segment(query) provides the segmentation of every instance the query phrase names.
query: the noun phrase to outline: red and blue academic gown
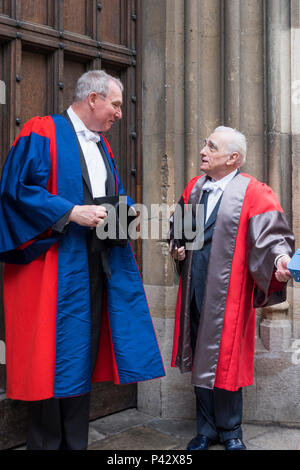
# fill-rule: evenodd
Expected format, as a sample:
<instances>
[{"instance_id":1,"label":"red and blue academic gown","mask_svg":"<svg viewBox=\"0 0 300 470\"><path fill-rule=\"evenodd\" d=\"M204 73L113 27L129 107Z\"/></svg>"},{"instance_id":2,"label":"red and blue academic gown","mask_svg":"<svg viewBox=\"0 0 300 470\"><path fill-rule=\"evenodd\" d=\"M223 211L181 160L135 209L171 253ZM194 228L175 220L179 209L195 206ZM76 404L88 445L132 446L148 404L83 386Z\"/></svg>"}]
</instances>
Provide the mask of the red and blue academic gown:
<instances>
[{"instance_id":1,"label":"red and blue academic gown","mask_svg":"<svg viewBox=\"0 0 300 470\"><path fill-rule=\"evenodd\" d=\"M292 255L294 248L294 238L279 202L271 188L246 174L238 173L226 187L219 207L213 234L208 265L194 357L191 354L190 321L190 293L193 250L186 251L185 261L179 263L180 279L177 301L172 360L172 366L179 367L182 372L192 371L192 381L195 386L211 389L216 387L230 391L236 391L241 387L251 385L253 380L255 336L255 308L280 303L286 299L286 284L276 282L274 263L277 256L281 254ZM188 206L196 208L203 194L202 187L205 181L205 177L195 177L188 184L179 202L184 211ZM171 219L171 239L174 232L173 221Z\"/></svg>"},{"instance_id":2,"label":"red and blue academic gown","mask_svg":"<svg viewBox=\"0 0 300 470\"><path fill-rule=\"evenodd\" d=\"M111 277L105 280L106 292L103 310L100 344L95 369L91 371L91 342L90 285L87 252L86 228L71 222L62 235L50 228L75 206L84 204L83 180L77 138L71 124L61 115L34 118L27 122L14 143L3 169L1 183L0 226L0 261L5 262L4 277L4 299L6 343L7 389L8 398L27 401L76 396L89 392L92 382L113 381L117 384L131 383L160 377L165 374L141 279L130 244L125 247L112 247L109 251L109 264ZM108 142L101 135L100 138L115 179L116 194L124 194Z\"/></svg>"}]
</instances>

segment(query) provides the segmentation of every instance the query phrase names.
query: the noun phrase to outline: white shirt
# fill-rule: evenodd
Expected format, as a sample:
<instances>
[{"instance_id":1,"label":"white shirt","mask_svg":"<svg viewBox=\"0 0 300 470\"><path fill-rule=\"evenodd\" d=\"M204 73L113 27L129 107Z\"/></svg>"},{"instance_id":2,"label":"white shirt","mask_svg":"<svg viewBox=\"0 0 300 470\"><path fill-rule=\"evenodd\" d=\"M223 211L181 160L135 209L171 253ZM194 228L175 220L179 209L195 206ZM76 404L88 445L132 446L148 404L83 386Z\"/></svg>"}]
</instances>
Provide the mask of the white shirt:
<instances>
[{"instance_id":1,"label":"white shirt","mask_svg":"<svg viewBox=\"0 0 300 470\"><path fill-rule=\"evenodd\" d=\"M207 179L202 188L204 190L209 187L210 189L207 202L206 221L208 220L213 210L219 199L223 193L227 185L233 178L236 174L238 170L234 170L234 171L230 173L221 179L217 181L213 180L214 179L209 180Z\"/></svg>"},{"instance_id":2,"label":"white shirt","mask_svg":"<svg viewBox=\"0 0 300 470\"><path fill-rule=\"evenodd\" d=\"M96 142L100 142L100 136L95 132L89 130L73 110L71 106L66 110L71 120L78 138L86 163L92 190L93 198L106 196L106 190L105 186L107 178L107 171L100 151Z\"/></svg>"}]
</instances>

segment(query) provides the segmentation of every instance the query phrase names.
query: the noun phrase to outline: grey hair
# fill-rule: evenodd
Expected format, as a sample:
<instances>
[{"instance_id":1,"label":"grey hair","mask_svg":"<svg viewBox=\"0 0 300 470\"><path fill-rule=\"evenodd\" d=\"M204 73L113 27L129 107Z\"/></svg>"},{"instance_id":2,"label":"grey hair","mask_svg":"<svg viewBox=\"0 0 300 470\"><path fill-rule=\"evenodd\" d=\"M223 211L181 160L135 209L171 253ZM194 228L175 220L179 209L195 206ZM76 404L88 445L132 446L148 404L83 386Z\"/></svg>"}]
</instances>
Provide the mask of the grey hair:
<instances>
[{"instance_id":1,"label":"grey hair","mask_svg":"<svg viewBox=\"0 0 300 470\"><path fill-rule=\"evenodd\" d=\"M247 144L246 137L240 132L236 129L230 127L220 126L214 130L214 132L218 132L231 133L233 138L227 144L227 148L229 152L236 152L239 154L240 158L240 166L244 165L246 161L247 151Z\"/></svg>"},{"instance_id":2,"label":"grey hair","mask_svg":"<svg viewBox=\"0 0 300 470\"><path fill-rule=\"evenodd\" d=\"M88 97L90 93L94 92L106 98L109 93L110 85L111 81L115 82L120 88L123 93L123 85L119 79L106 73L105 71L101 70L92 70L85 73L78 79L75 90L74 95L74 102L82 101Z\"/></svg>"}]
</instances>

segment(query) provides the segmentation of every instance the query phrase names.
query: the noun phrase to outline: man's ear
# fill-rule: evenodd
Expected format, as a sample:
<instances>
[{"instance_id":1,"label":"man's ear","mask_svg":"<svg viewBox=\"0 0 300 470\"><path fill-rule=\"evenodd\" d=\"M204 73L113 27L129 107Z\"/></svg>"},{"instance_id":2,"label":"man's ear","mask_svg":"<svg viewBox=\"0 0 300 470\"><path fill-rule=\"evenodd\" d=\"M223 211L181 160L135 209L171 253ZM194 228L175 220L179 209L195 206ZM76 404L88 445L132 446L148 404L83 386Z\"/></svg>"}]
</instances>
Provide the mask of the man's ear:
<instances>
[{"instance_id":1,"label":"man's ear","mask_svg":"<svg viewBox=\"0 0 300 470\"><path fill-rule=\"evenodd\" d=\"M230 155L229 155L227 160L226 163L229 166L235 166L239 161L240 157L238 152L235 152Z\"/></svg>"},{"instance_id":2,"label":"man's ear","mask_svg":"<svg viewBox=\"0 0 300 470\"><path fill-rule=\"evenodd\" d=\"M95 92L91 92L88 96L88 102L90 106L91 106L93 110L97 99L97 93Z\"/></svg>"}]
</instances>

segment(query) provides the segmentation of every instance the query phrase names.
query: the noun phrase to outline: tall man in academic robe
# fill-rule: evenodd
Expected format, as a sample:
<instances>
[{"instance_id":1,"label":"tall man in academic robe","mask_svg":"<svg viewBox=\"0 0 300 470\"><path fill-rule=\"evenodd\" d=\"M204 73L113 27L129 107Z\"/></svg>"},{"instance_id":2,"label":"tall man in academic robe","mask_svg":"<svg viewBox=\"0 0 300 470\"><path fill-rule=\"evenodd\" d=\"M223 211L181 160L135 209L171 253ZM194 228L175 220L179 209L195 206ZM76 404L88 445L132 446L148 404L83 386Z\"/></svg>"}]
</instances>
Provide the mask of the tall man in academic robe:
<instances>
[{"instance_id":1,"label":"tall man in academic robe","mask_svg":"<svg viewBox=\"0 0 300 470\"><path fill-rule=\"evenodd\" d=\"M236 130L223 126L217 128L207 139L200 153L201 159L200 169L206 174L194 178L189 182L178 204L184 215L191 206L195 225L200 207L204 209L204 219L193 241L187 244L186 234L179 239L175 229L179 224L174 219L176 211L171 219L170 242L170 252L176 262L180 277L176 311L172 364L184 372L192 370L192 381L195 387L197 414L197 435L188 445L188 450L204 450L214 443L219 441L225 444L226 450L242 450L246 448L242 438L242 388L251 385L253 380L255 335L255 308L280 303L286 299L286 283L291 276L287 266L294 248L294 238L278 199L270 187L251 176L240 171L240 167L245 163L247 146L245 137Z\"/></svg>"},{"instance_id":2,"label":"tall man in academic robe","mask_svg":"<svg viewBox=\"0 0 300 470\"><path fill-rule=\"evenodd\" d=\"M105 224L108 206L100 204L124 196L130 207L134 201L126 196L115 165L111 149L106 139L100 132L107 132L122 116L122 82L102 71L90 71L78 79L73 103L63 114L32 118L24 127L14 143L3 169L0 190L0 261L5 262L4 279L4 299L6 342L7 384L7 398L29 401L27 448L36 450L83 449L87 448L90 392L92 382L109 381L122 384L151 379L165 374L142 283L130 244L125 241L98 239L98 227Z\"/></svg>"}]
</instances>

